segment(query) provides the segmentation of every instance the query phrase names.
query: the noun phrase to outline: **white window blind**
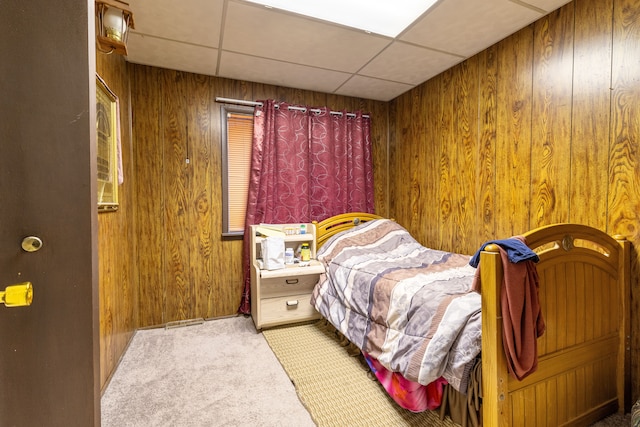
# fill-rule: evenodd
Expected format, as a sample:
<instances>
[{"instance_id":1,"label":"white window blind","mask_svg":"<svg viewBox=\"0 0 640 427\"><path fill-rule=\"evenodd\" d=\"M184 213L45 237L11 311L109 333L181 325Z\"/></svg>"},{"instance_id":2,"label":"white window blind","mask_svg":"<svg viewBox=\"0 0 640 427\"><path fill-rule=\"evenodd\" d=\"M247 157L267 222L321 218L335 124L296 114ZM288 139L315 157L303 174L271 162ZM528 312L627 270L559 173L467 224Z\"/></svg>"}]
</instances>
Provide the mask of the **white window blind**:
<instances>
[{"instance_id":1,"label":"white window blind","mask_svg":"<svg viewBox=\"0 0 640 427\"><path fill-rule=\"evenodd\" d=\"M253 130L253 109L227 107L223 109L226 126L224 126L226 141L223 140L223 145L226 149L226 155L223 159L226 163L226 176L222 176L225 195L225 210L226 218L223 218L223 234L243 234L244 226L249 179Z\"/></svg>"}]
</instances>

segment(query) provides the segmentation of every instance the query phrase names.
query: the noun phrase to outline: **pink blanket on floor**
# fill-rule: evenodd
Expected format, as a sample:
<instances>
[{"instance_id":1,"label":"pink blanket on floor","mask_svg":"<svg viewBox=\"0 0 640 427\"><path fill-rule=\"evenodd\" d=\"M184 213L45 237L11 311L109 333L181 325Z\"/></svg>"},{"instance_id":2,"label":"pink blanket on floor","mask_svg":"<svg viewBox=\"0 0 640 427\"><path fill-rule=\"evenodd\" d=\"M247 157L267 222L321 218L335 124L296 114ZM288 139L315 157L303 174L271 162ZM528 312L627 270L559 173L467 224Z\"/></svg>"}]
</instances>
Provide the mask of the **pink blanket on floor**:
<instances>
[{"instance_id":1,"label":"pink blanket on floor","mask_svg":"<svg viewBox=\"0 0 640 427\"><path fill-rule=\"evenodd\" d=\"M363 354L370 368L387 392L401 407L414 412L422 412L426 410L433 410L438 408L442 402L444 387L448 382L442 377L425 386L413 381L408 380L398 373L389 371L375 359L367 354Z\"/></svg>"}]
</instances>

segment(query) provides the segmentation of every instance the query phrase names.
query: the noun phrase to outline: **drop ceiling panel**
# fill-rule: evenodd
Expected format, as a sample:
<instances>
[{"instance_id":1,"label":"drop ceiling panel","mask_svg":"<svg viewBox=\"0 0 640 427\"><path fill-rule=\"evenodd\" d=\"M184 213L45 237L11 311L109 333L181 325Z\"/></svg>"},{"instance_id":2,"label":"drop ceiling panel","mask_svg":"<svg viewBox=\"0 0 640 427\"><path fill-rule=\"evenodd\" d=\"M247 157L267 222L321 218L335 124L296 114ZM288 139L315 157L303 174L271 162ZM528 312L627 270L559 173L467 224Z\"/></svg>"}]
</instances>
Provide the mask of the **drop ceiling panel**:
<instances>
[{"instance_id":1,"label":"drop ceiling panel","mask_svg":"<svg viewBox=\"0 0 640 427\"><path fill-rule=\"evenodd\" d=\"M570 0L441 0L395 40L315 19L261 6L242 0L127 0L133 12L136 26L129 36L129 62L202 74L378 100L388 101L472 55L488 47L564 4Z\"/></svg>"},{"instance_id":2,"label":"drop ceiling panel","mask_svg":"<svg viewBox=\"0 0 640 427\"><path fill-rule=\"evenodd\" d=\"M349 78L350 74L289 63L223 51L221 56L219 76L287 87L303 88L326 93L331 93Z\"/></svg>"},{"instance_id":3,"label":"drop ceiling panel","mask_svg":"<svg viewBox=\"0 0 640 427\"><path fill-rule=\"evenodd\" d=\"M294 63L347 72L355 72L392 41L390 39L310 19L276 11L268 8L229 1L224 29L223 50Z\"/></svg>"},{"instance_id":4,"label":"drop ceiling panel","mask_svg":"<svg viewBox=\"0 0 640 427\"><path fill-rule=\"evenodd\" d=\"M541 9L548 13L549 12L553 11L566 4L571 0L523 0L519 3L525 3Z\"/></svg>"},{"instance_id":5,"label":"drop ceiling panel","mask_svg":"<svg viewBox=\"0 0 640 427\"><path fill-rule=\"evenodd\" d=\"M130 33L128 41L128 61L130 62L170 69L190 72L207 75L215 75L217 63L217 49L209 48L162 39L150 36L142 36L138 34Z\"/></svg>"},{"instance_id":6,"label":"drop ceiling panel","mask_svg":"<svg viewBox=\"0 0 640 427\"><path fill-rule=\"evenodd\" d=\"M404 34L400 38L401 40L462 56L468 57L492 45L544 15L539 12L507 0L445 0L432 9Z\"/></svg>"},{"instance_id":7,"label":"drop ceiling panel","mask_svg":"<svg viewBox=\"0 0 640 427\"><path fill-rule=\"evenodd\" d=\"M383 80L362 76L354 76L345 83L345 84L335 91L336 94L348 96L362 97L360 94L367 93L366 98L381 101L387 101L391 100L414 87L411 85Z\"/></svg>"},{"instance_id":8,"label":"drop ceiling panel","mask_svg":"<svg viewBox=\"0 0 640 427\"><path fill-rule=\"evenodd\" d=\"M440 73L443 69L447 69L461 61L465 58L401 42L395 42L382 52L358 73L360 75L368 76L415 85L419 84Z\"/></svg>"},{"instance_id":9,"label":"drop ceiling panel","mask_svg":"<svg viewBox=\"0 0 640 427\"><path fill-rule=\"evenodd\" d=\"M219 43L222 15L224 0L127 0L134 14L135 28L133 32L155 36L189 43L217 48Z\"/></svg>"}]
</instances>

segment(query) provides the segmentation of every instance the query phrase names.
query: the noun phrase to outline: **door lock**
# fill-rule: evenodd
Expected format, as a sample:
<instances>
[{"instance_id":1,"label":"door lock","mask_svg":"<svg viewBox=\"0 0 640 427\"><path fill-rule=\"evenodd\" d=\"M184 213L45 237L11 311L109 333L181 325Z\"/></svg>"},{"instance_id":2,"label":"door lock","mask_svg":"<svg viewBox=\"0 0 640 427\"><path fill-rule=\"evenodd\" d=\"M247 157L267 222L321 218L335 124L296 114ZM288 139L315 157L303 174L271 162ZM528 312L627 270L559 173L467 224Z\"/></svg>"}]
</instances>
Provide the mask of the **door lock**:
<instances>
[{"instance_id":1,"label":"door lock","mask_svg":"<svg viewBox=\"0 0 640 427\"><path fill-rule=\"evenodd\" d=\"M0 303L4 303L8 307L12 307L27 306L31 305L33 298L33 288L31 282L24 282L6 287L5 291L0 291Z\"/></svg>"},{"instance_id":2,"label":"door lock","mask_svg":"<svg viewBox=\"0 0 640 427\"><path fill-rule=\"evenodd\" d=\"M35 236L29 236L24 238L21 245L22 249L26 251L27 252L33 252L37 251L42 248L43 243L41 239L39 237Z\"/></svg>"}]
</instances>

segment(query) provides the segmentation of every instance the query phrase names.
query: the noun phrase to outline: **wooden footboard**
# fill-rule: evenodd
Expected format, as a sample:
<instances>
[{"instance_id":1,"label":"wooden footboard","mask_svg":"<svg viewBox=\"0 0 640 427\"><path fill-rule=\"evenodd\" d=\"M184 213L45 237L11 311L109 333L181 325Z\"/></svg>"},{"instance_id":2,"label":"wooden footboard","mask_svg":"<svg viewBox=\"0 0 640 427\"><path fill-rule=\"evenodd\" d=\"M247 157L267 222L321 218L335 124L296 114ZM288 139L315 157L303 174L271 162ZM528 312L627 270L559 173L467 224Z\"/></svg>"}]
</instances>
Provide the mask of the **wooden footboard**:
<instances>
[{"instance_id":1,"label":"wooden footboard","mask_svg":"<svg viewBox=\"0 0 640 427\"><path fill-rule=\"evenodd\" d=\"M629 242L622 237L613 238L595 229L586 226L570 224L561 224L539 228L524 234L528 245L541 256L537 268L540 281L540 300L547 330L538 340L538 369L522 381L517 381L508 374L502 341L502 319L499 301L502 282L502 267L500 255L495 245L489 245L481 255L482 301L483 425L488 426L544 426L587 425L611 413L624 411L629 404L629 363L630 267Z\"/></svg>"}]
</instances>

